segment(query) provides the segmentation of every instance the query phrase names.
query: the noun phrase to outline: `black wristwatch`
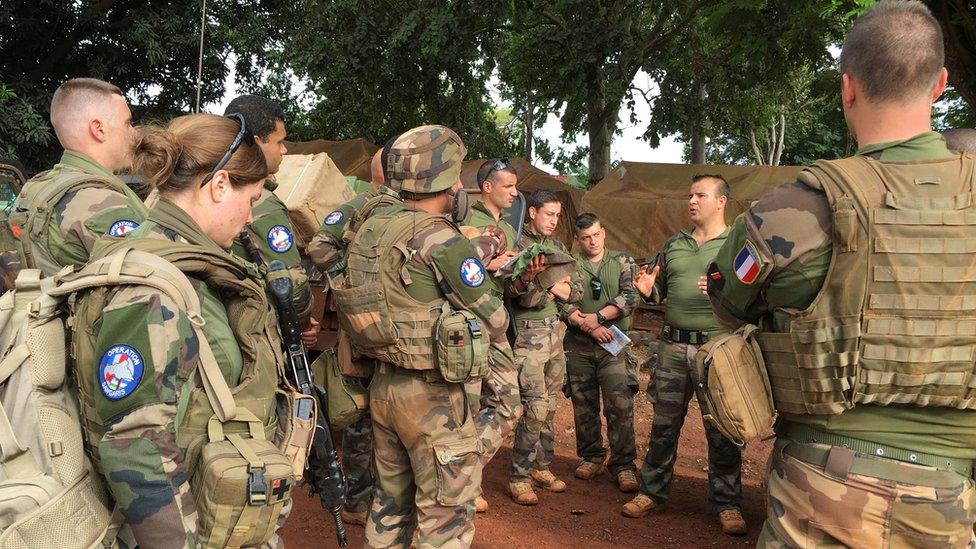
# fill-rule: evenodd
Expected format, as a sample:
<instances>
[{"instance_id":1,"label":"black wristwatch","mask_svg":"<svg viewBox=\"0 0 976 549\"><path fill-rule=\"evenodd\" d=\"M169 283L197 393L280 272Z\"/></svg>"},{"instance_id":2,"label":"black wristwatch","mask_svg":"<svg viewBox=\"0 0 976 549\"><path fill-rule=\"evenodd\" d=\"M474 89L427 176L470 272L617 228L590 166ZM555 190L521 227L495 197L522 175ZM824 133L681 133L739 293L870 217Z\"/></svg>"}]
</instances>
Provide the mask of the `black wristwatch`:
<instances>
[{"instance_id":1,"label":"black wristwatch","mask_svg":"<svg viewBox=\"0 0 976 549\"><path fill-rule=\"evenodd\" d=\"M596 317L597 319L599 324L602 325L606 323L607 322L607 318L603 315L601 311L596 312Z\"/></svg>"}]
</instances>

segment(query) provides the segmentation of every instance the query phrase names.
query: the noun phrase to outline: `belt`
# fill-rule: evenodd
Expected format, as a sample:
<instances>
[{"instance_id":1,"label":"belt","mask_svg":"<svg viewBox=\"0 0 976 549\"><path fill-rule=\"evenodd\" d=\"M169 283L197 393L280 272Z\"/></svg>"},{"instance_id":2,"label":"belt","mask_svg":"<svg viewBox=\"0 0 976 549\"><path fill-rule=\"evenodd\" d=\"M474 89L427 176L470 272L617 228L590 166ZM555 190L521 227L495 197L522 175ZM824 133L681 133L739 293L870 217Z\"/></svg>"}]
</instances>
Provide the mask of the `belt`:
<instances>
[{"instance_id":1,"label":"belt","mask_svg":"<svg viewBox=\"0 0 976 549\"><path fill-rule=\"evenodd\" d=\"M898 448L825 432L808 426L791 422L784 422L778 431L779 436L791 443L784 448L784 452L805 462L830 468L832 463L836 466L843 466L846 462L850 463L849 472L897 481L926 484L912 479L925 471L903 466L898 467L898 462L927 466L955 472L965 477L972 477L974 460L951 458L910 450ZM907 480L900 478L890 478L894 476L903 477ZM834 459L827 459L832 455Z\"/></svg>"},{"instance_id":2,"label":"belt","mask_svg":"<svg viewBox=\"0 0 976 549\"><path fill-rule=\"evenodd\" d=\"M709 340L710 336L709 332L701 331L685 330L679 329L669 325L664 325L661 334L662 338L667 342L672 343L677 343L695 345L700 345L705 343Z\"/></svg>"},{"instance_id":3,"label":"belt","mask_svg":"<svg viewBox=\"0 0 976 549\"><path fill-rule=\"evenodd\" d=\"M559 320L557 316L553 316L545 319L537 320L515 320L516 325L529 328L534 327L546 327L554 325Z\"/></svg>"},{"instance_id":4,"label":"belt","mask_svg":"<svg viewBox=\"0 0 976 549\"><path fill-rule=\"evenodd\" d=\"M439 371L435 369L423 370L410 369L404 368L385 362L377 361L375 374L388 375L405 375L423 378L425 382L434 383L446 383Z\"/></svg>"}]
</instances>

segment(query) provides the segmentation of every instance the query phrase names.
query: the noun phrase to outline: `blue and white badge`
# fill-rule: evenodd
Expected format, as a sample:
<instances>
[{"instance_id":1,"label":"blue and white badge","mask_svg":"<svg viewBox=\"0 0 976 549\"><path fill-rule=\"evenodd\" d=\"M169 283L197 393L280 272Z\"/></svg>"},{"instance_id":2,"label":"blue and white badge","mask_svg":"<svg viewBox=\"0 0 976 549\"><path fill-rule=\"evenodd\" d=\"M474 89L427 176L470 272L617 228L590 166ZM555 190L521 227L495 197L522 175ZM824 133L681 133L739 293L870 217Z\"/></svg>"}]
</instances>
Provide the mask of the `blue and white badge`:
<instances>
[{"instance_id":1,"label":"blue and white badge","mask_svg":"<svg viewBox=\"0 0 976 549\"><path fill-rule=\"evenodd\" d=\"M114 237L122 237L139 227L139 224L131 220L121 219L112 224L108 231L108 235Z\"/></svg>"},{"instance_id":2,"label":"blue and white badge","mask_svg":"<svg viewBox=\"0 0 976 549\"><path fill-rule=\"evenodd\" d=\"M293 236L290 230L286 227L282 225L274 225L269 231L267 237L267 241L271 249L278 253L284 253L290 250L293 245Z\"/></svg>"},{"instance_id":3,"label":"blue and white badge","mask_svg":"<svg viewBox=\"0 0 976 549\"><path fill-rule=\"evenodd\" d=\"M468 257L462 263L460 269L461 280L469 287L479 287L484 283L486 276L485 270L482 264L478 259Z\"/></svg>"},{"instance_id":4,"label":"blue and white badge","mask_svg":"<svg viewBox=\"0 0 976 549\"><path fill-rule=\"evenodd\" d=\"M99 377L101 390L106 398L113 400L119 400L133 393L138 386L143 376L143 360L140 354L131 346L124 344L120 344L110 348L104 353L99 366Z\"/></svg>"},{"instance_id":5,"label":"blue and white badge","mask_svg":"<svg viewBox=\"0 0 976 549\"><path fill-rule=\"evenodd\" d=\"M336 210L327 215L324 220L324 224L330 226L339 224L344 218L344 214L340 211Z\"/></svg>"}]
</instances>

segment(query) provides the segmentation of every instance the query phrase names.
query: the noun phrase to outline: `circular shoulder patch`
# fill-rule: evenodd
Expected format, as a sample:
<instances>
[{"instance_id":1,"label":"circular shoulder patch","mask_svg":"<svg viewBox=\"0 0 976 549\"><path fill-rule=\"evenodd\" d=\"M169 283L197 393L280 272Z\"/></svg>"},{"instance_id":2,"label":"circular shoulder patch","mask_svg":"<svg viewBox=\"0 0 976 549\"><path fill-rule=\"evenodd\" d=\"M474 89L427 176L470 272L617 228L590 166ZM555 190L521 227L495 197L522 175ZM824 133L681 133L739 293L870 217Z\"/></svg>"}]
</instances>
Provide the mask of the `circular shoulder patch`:
<instances>
[{"instance_id":1,"label":"circular shoulder patch","mask_svg":"<svg viewBox=\"0 0 976 549\"><path fill-rule=\"evenodd\" d=\"M98 370L101 390L104 396L111 400L119 400L133 393L138 386L143 376L143 360L140 354L131 346L124 344L119 344L108 349L102 356Z\"/></svg>"},{"instance_id":2,"label":"circular shoulder patch","mask_svg":"<svg viewBox=\"0 0 976 549\"><path fill-rule=\"evenodd\" d=\"M284 253L290 250L293 245L293 236L290 230L286 227L282 225L274 225L269 231L267 235L267 241L270 248L277 253Z\"/></svg>"},{"instance_id":3,"label":"circular shoulder patch","mask_svg":"<svg viewBox=\"0 0 976 549\"><path fill-rule=\"evenodd\" d=\"M486 276L485 270L480 260L470 257L461 262L460 273L463 283L470 287L479 287L484 283Z\"/></svg>"},{"instance_id":4,"label":"circular shoulder patch","mask_svg":"<svg viewBox=\"0 0 976 549\"><path fill-rule=\"evenodd\" d=\"M343 220L344 214L340 211L336 210L327 215L324 220L324 225L334 225L339 224Z\"/></svg>"},{"instance_id":5,"label":"circular shoulder patch","mask_svg":"<svg viewBox=\"0 0 976 549\"><path fill-rule=\"evenodd\" d=\"M108 231L107 235L114 237L121 237L134 230L139 227L139 224L131 220L121 219L112 224Z\"/></svg>"}]
</instances>

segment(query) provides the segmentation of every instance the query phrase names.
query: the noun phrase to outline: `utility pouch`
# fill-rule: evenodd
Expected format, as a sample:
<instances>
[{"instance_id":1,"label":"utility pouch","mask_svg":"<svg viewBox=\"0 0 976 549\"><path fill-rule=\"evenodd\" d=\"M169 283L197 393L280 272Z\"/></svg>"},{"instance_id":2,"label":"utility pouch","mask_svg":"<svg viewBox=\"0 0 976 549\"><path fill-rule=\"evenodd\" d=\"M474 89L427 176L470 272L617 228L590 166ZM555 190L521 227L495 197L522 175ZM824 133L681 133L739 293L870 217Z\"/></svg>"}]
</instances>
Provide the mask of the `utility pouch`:
<instances>
[{"instance_id":1,"label":"utility pouch","mask_svg":"<svg viewBox=\"0 0 976 549\"><path fill-rule=\"evenodd\" d=\"M322 381L326 388L328 402L326 403L329 422L332 429L341 430L354 423L364 416L368 411L369 392L363 382L367 381L363 378L346 375L340 370L336 349L329 349L322 353L312 365L314 371L323 373Z\"/></svg>"},{"instance_id":2,"label":"utility pouch","mask_svg":"<svg viewBox=\"0 0 976 549\"><path fill-rule=\"evenodd\" d=\"M259 546L271 539L282 510L291 497L291 491L296 478L291 460L270 441L265 439L263 426L253 413L244 408L238 408L235 419L222 424L215 414L208 423L209 442L203 446L190 483L198 514L198 545L228 547ZM249 439L241 433L224 433L224 427L234 422L246 422L249 427Z\"/></svg>"},{"instance_id":3,"label":"utility pouch","mask_svg":"<svg viewBox=\"0 0 976 549\"><path fill-rule=\"evenodd\" d=\"M747 325L732 333L712 339L700 347L695 358L699 384L704 386L703 416L725 436L740 447L750 440L758 437L771 430L777 416L763 356L754 336L757 326Z\"/></svg>"},{"instance_id":4,"label":"utility pouch","mask_svg":"<svg viewBox=\"0 0 976 549\"><path fill-rule=\"evenodd\" d=\"M370 349L390 346L397 344L398 336L391 317L383 286L380 282L369 283L356 287L346 287L342 278L332 290L339 313L338 318L342 329L355 349L368 353Z\"/></svg>"},{"instance_id":5,"label":"utility pouch","mask_svg":"<svg viewBox=\"0 0 976 549\"><path fill-rule=\"evenodd\" d=\"M489 338L486 326L477 316L466 310L454 310L446 302L434 328L435 359L436 365L444 380L450 383L464 383L470 380L485 377L489 371L488 358Z\"/></svg>"}]
</instances>

